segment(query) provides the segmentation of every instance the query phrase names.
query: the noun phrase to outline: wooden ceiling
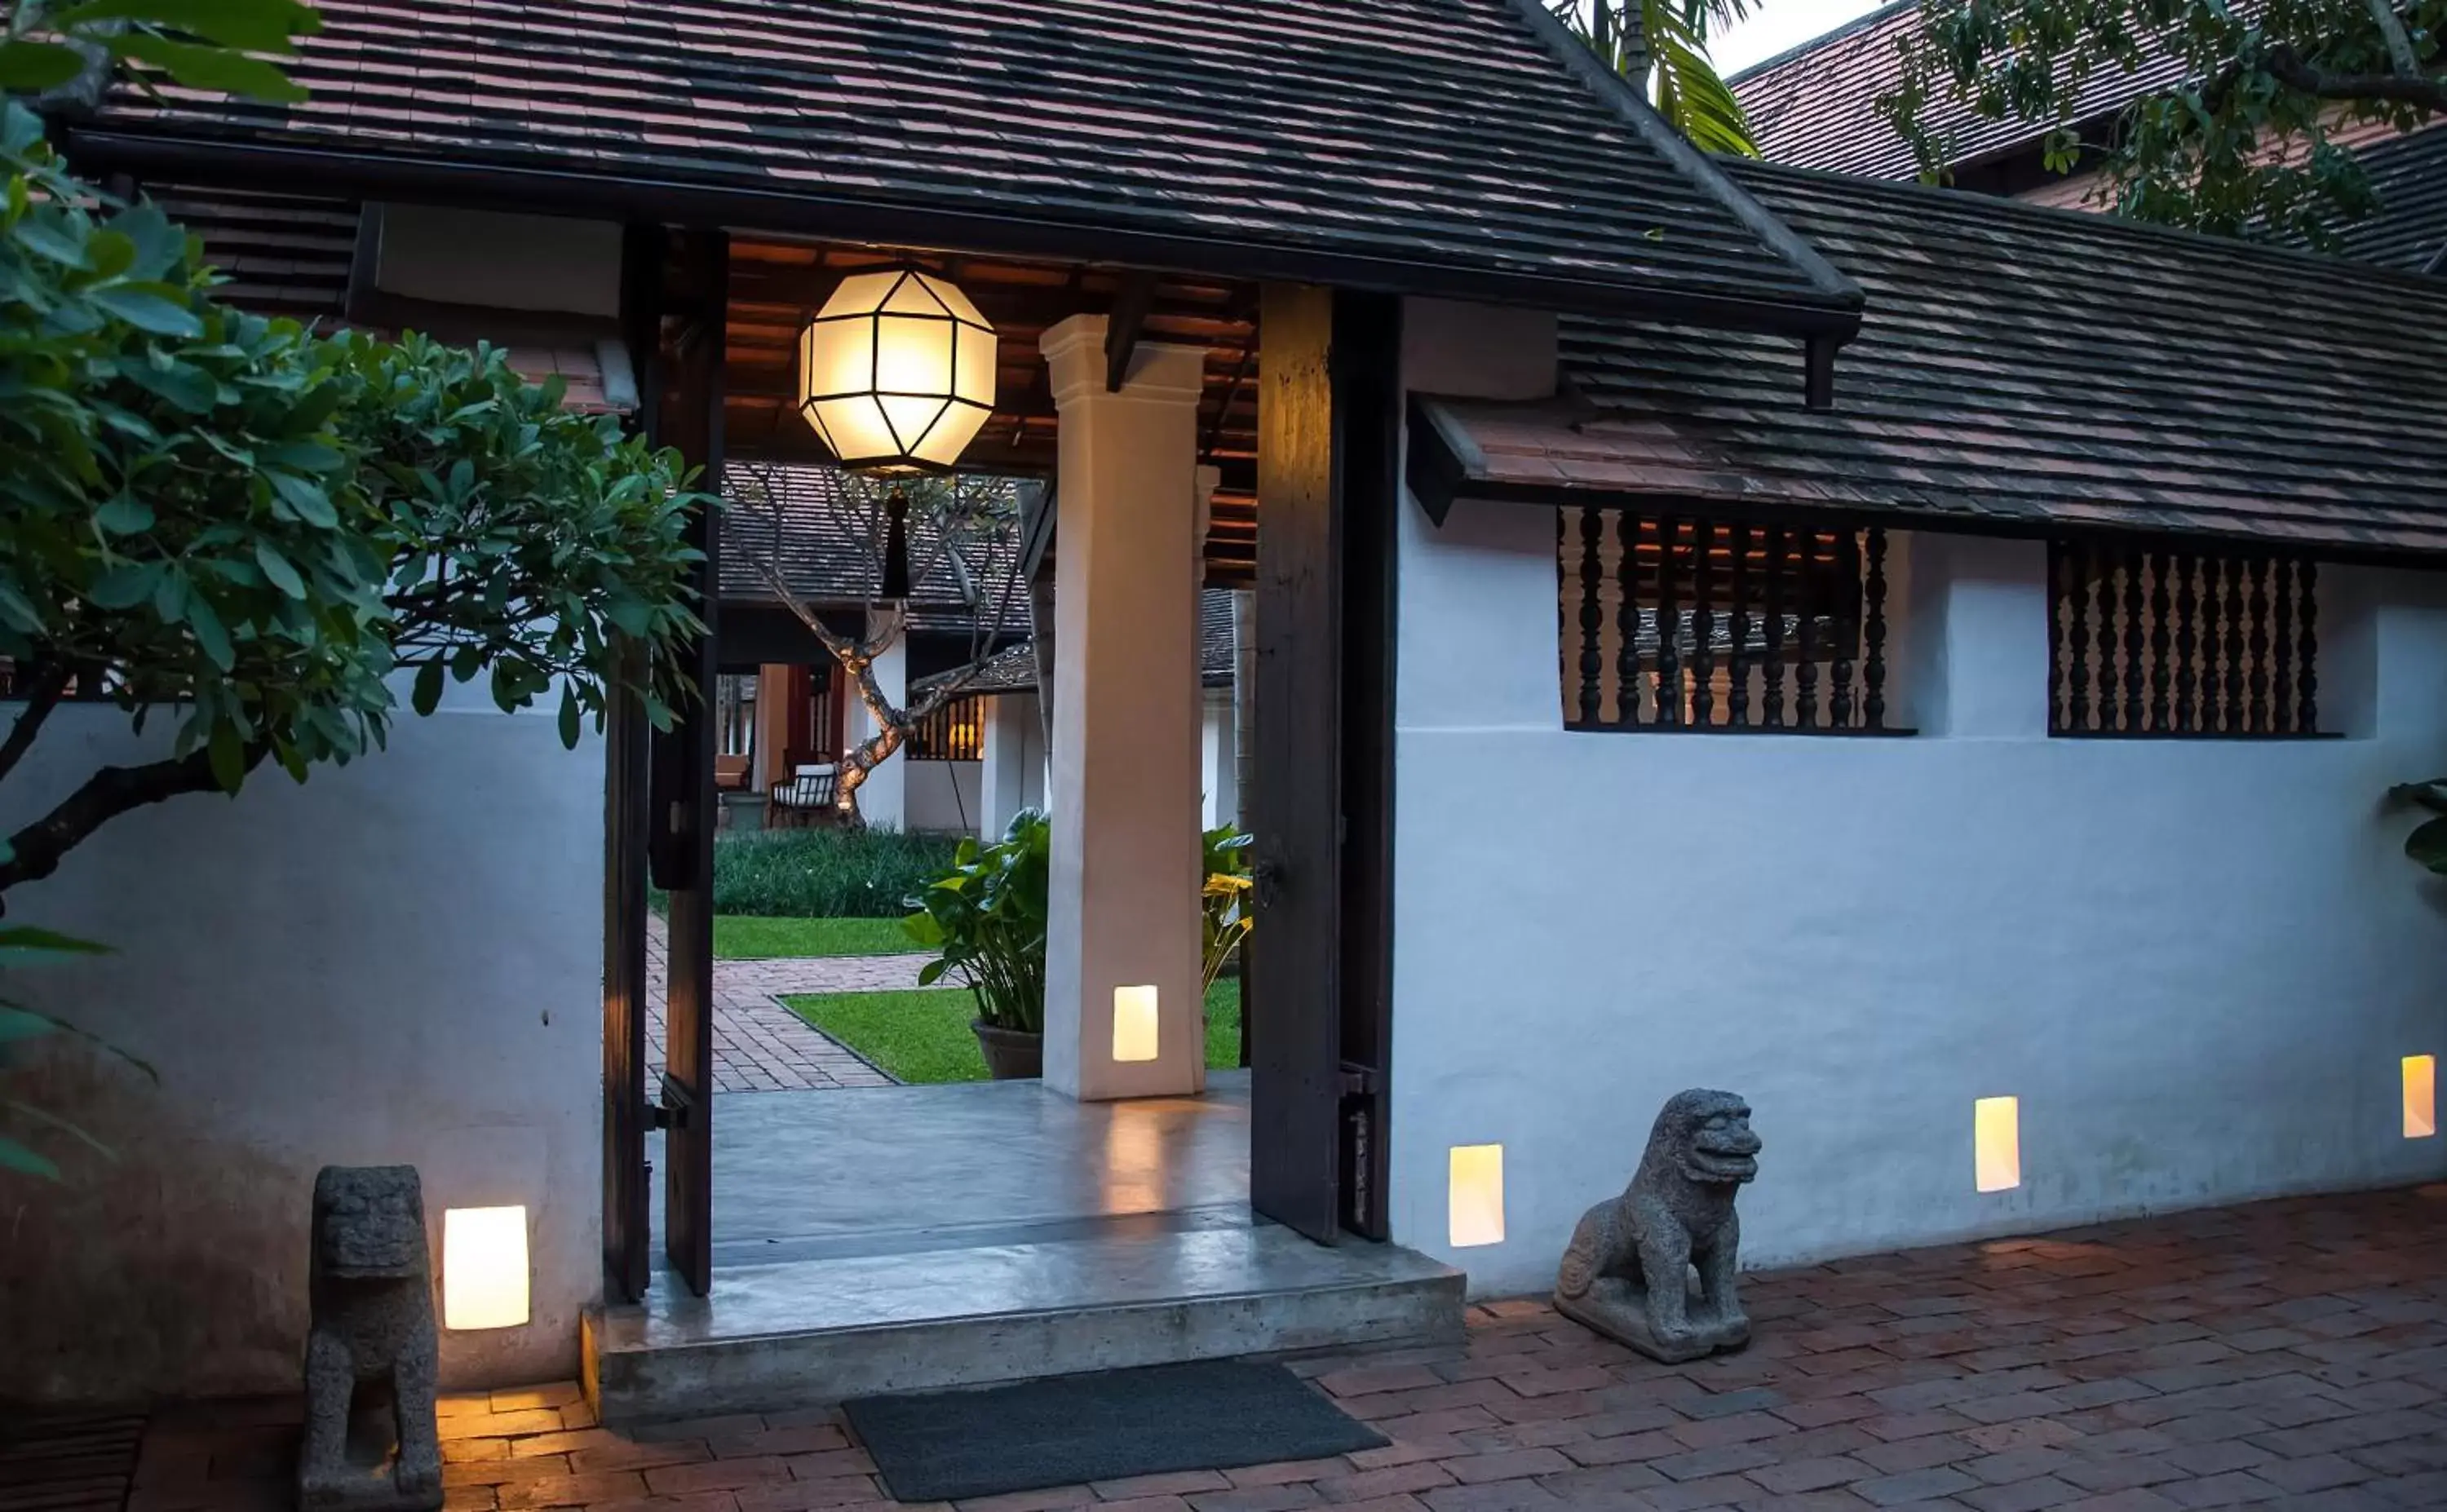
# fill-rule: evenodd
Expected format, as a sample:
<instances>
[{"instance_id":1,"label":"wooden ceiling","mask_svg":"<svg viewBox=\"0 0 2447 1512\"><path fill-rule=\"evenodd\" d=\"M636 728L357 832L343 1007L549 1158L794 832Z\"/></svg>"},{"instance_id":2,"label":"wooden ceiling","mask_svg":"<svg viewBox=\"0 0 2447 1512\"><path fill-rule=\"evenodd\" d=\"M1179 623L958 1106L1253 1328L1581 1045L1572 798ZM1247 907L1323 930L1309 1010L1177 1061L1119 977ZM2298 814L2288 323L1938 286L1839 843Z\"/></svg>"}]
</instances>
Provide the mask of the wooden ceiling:
<instances>
[{"instance_id":1,"label":"wooden ceiling","mask_svg":"<svg viewBox=\"0 0 2447 1512\"><path fill-rule=\"evenodd\" d=\"M1105 313L1125 327L1140 310L1139 339L1201 345L1206 349L1205 393L1200 407L1201 460L1221 467L1224 484L1213 504L1207 555L1211 585L1245 586L1254 575L1256 541L1257 286L1128 270L941 255L908 258L953 278L995 325L999 342L997 408L962 461L965 468L1051 476L1055 466L1056 417L1038 341L1045 330L1074 313ZM902 261L902 255L868 246L733 239L727 330L726 444L731 456L823 463L831 458L794 406L798 333L846 274Z\"/></svg>"}]
</instances>

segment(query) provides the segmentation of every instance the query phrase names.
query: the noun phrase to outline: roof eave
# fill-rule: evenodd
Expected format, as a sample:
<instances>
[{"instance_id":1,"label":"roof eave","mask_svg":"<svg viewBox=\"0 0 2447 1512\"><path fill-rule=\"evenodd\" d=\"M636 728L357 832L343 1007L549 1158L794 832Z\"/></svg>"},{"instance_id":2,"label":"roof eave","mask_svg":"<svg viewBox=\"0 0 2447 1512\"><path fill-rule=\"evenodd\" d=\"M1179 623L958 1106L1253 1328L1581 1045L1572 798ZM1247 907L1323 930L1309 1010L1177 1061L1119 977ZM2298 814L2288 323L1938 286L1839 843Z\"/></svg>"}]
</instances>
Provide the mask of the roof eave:
<instances>
[{"instance_id":1,"label":"roof eave","mask_svg":"<svg viewBox=\"0 0 2447 1512\"><path fill-rule=\"evenodd\" d=\"M2310 540L2243 530L2220 531L2066 520L2040 516L1960 512L1871 498L1842 501L1774 493L1703 494L1668 488L1645 489L1564 479L1534 481L1498 477L1469 431L1467 423L1433 396L1411 396L1408 451L1404 481L1432 524L1442 528L1456 502L1519 504L1546 508L1631 509L1646 515L1700 515L1751 524L1805 525L1835 520L1909 530L2018 539L2188 538L2286 547L2332 564L2447 569L2447 546L2394 545L2343 538ZM1527 414L1553 407L1539 402L1496 406L1472 400L1471 408L1512 408Z\"/></svg>"},{"instance_id":2,"label":"roof eave","mask_svg":"<svg viewBox=\"0 0 2447 1512\"><path fill-rule=\"evenodd\" d=\"M1660 318L1721 329L1847 340L1859 329L1861 292L1660 123L1671 155L1747 222L1758 217L1803 254L1814 293L1810 297L1737 296L1667 284L1654 287L1335 253L1280 243L1242 241L866 199L819 192L784 193L737 185L579 172L525 163L313 147L85 123L63 131L63 148L81 170L225 187L275 187L294 192L631 221L727 226L738 230L1295 282L1578 313Z\"/></svg>"},{"instance_id":3,"label":"roof eave","mask_svg":"<svg viewBox=\"0 0 2447 1512\"><path fill-rule=\"evenodd\" d=\"M1720 170L1708 155L1698 150L1664 121L1637 88L1590 52L1540 0L1509 0L1553 55L1590 88L1591 93L1668 161L1805 277L1822 297L1856 314L1866 299L1863 289Z\"/></svg>"}]
</instances>

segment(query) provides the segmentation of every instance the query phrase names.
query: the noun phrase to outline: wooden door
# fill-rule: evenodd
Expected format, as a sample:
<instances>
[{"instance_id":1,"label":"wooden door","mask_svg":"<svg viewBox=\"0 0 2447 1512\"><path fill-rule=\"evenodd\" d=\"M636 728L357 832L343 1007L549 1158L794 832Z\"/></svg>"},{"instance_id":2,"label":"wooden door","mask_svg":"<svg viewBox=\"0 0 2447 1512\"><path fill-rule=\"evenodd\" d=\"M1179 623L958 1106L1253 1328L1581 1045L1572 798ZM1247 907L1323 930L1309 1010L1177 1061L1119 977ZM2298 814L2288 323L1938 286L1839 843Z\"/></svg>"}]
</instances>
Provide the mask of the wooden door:
<instances>
[{"instance_id":1,"label":"wooden door","mask_svg":"<svg viewBox=\"0 0 2447 1512\"><path fill-rule=\"evenodd\" d=\"M692 576L705 631L680 652L680 666L696 691L683 691L672 728L655 734L650 756L654 879L669 892L666 1047L658 1121L665 1131L665 1257L675 1273L699 1295L711 1283L712 1090L712 847L719 803L714 781L719 725L711 693L717 671L719 539L711 508L692 513L687 539L702 555ZM654 400L659 439L702 469L698 487L718 489L721 466L727 237L717 231L672 233L665 263L668 311L659 367L666 377Z\"/></svg>"},{"instance_id":2,"label":"wooden door","mask_svg":"<svg viewBox=\"0 0 2447 1512\"><path fill-rule=\"evenodd\" d=\"M603 1251L607 1293L615 1301L638 1301L648 1285L651 1250L646 1133L654 1118L645 1085L647 997L647 720L640 697L625 692L614 695L606 723L605 918L604 1003Z\"/></svg>"},{"instance_id":3,"label":"wooden door","mask_svg":"<svg viewBox=\"0 0 2447 1512\"><path fill-rule=\"evenodd\" d=\"M1272 284L1261 293L1254 795L1256 926L1245 983L1252 1073L1251 1202L1257 1211L1324 1243L1348 1231L1380 1238L1389 1043L1391 803L1391 534L1399 399L1397 300Z\"/></svg>"}]
</instances>

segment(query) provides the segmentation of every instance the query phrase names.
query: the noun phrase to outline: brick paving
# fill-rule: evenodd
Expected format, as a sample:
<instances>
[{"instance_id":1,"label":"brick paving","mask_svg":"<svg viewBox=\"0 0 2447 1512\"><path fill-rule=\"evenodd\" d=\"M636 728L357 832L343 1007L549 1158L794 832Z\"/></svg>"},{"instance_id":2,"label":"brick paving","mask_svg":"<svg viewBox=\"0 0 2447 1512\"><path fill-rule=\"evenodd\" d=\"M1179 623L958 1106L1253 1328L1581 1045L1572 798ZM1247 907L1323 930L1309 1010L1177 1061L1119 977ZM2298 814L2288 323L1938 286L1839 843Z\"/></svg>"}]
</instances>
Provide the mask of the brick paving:
<instances>
[{"instance_id":1,"label":"brick paving","mask_svg":"<svg viewBox=\"0 0 2447 1512\"><path fill-rule=\"evenodd\" d=\"M916 988L919 970L929 956L900 955L716 961L714 971L714 1077L716 1092L811 1090L894 1086L892 1079L794 1014L776 999L784 993L883 991ZM649 1066L659 1067L664 1061L666 1020L663 1005L668 968L667 933L662 919L650 915L648 942Z\"/></svg>"},{"instance_id":2,"label":"brick paving","mask_svg":"<svg viewBox=\"0 0 2447 1512\"><path fill-rule=\"evenodd\" d=\"M1569 1510L1843 1512L1895 1506L2104 1512L2232 1506L2447 1508L2447 1186L2420 1190L2282 1201L2019 1239L1871 1257L1747 1279L1757 1339L1747 1352L1681 1368L1650 1363L1525 1300L1474 1308L1466 1347L1380 1350L1295 1360L1295 1368L1392 1440L1389 1447L1334 1459L1077 1486L962 1503L958 1512L1265 1512L1328 1506L1346 1512L1562 1512ZM890 1504L837 1413L824 1408L676 1424L635 1434L599 1430L572 1387L450 1398L443 1424L453 1512L562 1506L597 1512L844 1512ZM230 1512L275 1505L294 1408L246 1404L162 1417L148 1437L129 1512Z\"/></svg>"}]
</instances>

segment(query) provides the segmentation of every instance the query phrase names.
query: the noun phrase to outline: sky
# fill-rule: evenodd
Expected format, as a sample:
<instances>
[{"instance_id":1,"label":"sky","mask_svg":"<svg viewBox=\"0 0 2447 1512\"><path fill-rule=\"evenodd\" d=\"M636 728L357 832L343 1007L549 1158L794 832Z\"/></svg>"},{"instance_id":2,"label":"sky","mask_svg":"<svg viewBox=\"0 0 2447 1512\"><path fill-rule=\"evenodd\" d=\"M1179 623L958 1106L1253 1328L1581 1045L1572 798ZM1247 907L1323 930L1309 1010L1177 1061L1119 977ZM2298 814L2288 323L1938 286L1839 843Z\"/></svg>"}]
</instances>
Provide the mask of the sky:
<instances>
[{"instance_id":1,"label":"sky","mask_svg":"<svg viewBox=\"0 0 2447 1512\"><path fill-rule=\"evenodd\" d=\"M1742 68L1814 38L1877 8L1884 0L1753 0L1750 13L1744 20L1714 33L1708 53L1720 74L1729 76Z\"/></svg>"}]
</instances>

